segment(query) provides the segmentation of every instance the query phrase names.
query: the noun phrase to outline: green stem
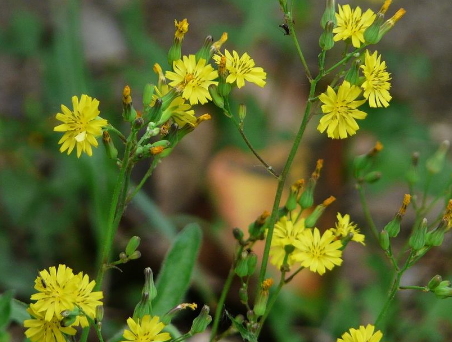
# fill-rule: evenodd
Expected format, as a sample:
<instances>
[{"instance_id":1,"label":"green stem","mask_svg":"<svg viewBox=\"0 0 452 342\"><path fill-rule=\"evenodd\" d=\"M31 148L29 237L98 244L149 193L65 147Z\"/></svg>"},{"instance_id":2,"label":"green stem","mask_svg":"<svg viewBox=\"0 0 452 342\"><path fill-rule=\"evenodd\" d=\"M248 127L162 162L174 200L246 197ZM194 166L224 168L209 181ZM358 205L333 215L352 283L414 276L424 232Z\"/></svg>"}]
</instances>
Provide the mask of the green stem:
<instances>
[{"instance_id":1,"label":"green stem","mask_svg":"<svg viewBox=\"0 0 452 342\"><path fill-rule=\"evenodd\" d=\"M128 196L126 200L126 204L128 204L135 196L140 190L143 186L147 180L152 174L157 165L161 158L155 157L149 168L144 176L140 182L134 189L132 193Z\"/></svg>"},{"instance_id":2,"label":"green stem","mask_svg":"<svg viewBox=\"0 0 452 342\"><path fill-rule=\"evenodd\" d=\"M357 183L356 187L359 193L361 203L364 213L366 220L377 243L379 243L379 236L377 228L372 218L366 199L364 194L364 190L361 184Z\"/></svg>"},{"instance_id":3,"label":"green stem","mask_svg":"<svg viewBox=\"0 0 452 342\"><path fill-rule=\"evenodd\" d=\"M417 286L399 286L399 289L402 290L408 289L411 290L419 290L425 292L429 291L425 288L427 287Z\"/></svg>"},{"instance_id":4,"label":"green stem","mask_svg":"<svg viewBox=\"0 0 452 342\"><path fill-rule=\"evenodd\" d=\"M343 59L338 62L324 72L324 75L326 75L333 71L335 69L340 66L344 63L346 63L357 53L362 51L367 45L365 43L364 45L357 49L347 54L346 55Z\"/></svg>"},{"instance_id":5,"label":"green stem","mask_svg":"<svg viewBox=\"0 0 452 342\"><path fill-rule=\"evenodd\" d=\"M270 249L274 228L278 215L279 207L286 179L289 171L294 159L308 122L309 113L313 102L307 101L305 111L302 122L299 128L283 170L278 180L278 184L272 211L268 225L268 231L260 270L258 286L262 283L265 277L268 261ZM310 98L314 96L317 83L321 78L320 74L318 77L311 82L309 97Z\"/></svg>"},{"instance_id":6,"label":"green stem","mask_svg":"<svg viewBox=\"0 0 452 342\"><path fill-rule=\"evenodd\" d=\"M273 167L268 164L258 153L254 148L251 143L248 139L244 132L243 127L240 125L232 114L229 108L229 104L230 103L226 102L228 108L224 108L224 109L226 116L230 118L239 132L242 138L250 150L262 164L270 174L276 178L279 178L279 175L274 171Z\"/></svg>"},{"instance_id":7,"label":"green stem","mask_svg":"<svg viewBox=\"0 0 452 342\"><path fill-rule=\"evenodd\" d=\"M118 130L113 126L110 124L109 124L106 129L109 131L113 132L125 143L127 143L127 140L125 136Z\"/></svg>"},{"instance_id":8,"label":"green stem","mask_svg":"<svg viewBox=\"0 0 452 342\"><path fill-rule=\"evenodd\" d=\"M302 267L301 265L295 272L286 279L285 278L285 282L286 284L290 282L298 273L304 269L303 265Z\"/></svg>"},{"instance_id":9,"label":"green stem","mask_svg":"<svg viewBox=\"0 0 452 342\"><path fill-rule=\"evenodd\" d=\"M289 31L292 38L297 51L298 55L303 66L305 71L305 73L309 81L312 82L313 78L310 71L300 47L296 34L294 27L294 23L292 15L292 11L286 13L287 19L288 17L287 23L289 27Z\"/></svg>"},{"instance_id":10,"label":"green stem","mask_svg":"<svg viewBox=\"0 0 452 342\"><path fill-rule=\"evenodd\" d=\"M217 333L218 328L221 315L226 298L231 286L233 279L235 275L235 265L242 252L244 247L241 245L238 249L230 270L226 280L220 297L216 308L215 315L212 327L210 338L210 342L214 341Z\"/></svg>"}]
</instances>

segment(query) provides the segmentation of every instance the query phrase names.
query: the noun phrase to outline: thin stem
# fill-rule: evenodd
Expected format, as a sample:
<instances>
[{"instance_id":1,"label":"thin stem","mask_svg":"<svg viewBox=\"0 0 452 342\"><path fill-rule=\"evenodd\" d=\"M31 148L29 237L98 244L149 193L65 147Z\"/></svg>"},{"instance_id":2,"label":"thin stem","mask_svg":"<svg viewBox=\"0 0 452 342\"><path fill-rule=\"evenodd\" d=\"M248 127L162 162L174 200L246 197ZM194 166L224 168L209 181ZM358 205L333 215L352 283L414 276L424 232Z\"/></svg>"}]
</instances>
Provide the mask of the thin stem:
<instances>
[{"instance_id":1,"label":"thin stem","mask_svg":"<svg viewBox=\"0 0 452 342\"><path fill-rule=\"evenodd\" d=\"M127 140L125 136L118 130L113 126L110 124L109 124L106 129L109 131L113 132L125 143L127 143Z\"/></svg>"},{"instance_id":2,"label":"thin stem","mask_svg":"<svg viewBox=\"0 0 452 342\"><path fill-rule=\"evenodd\" d=\"M220 297L217 306L211 332L210 339L211 342L215 340L218 328L221 315L225 301L235 275L235 265L238 258L242 252L244 247L240 246L237 251L236 255L230 269L226 280Z\"/></svg>"},{"instance_id":3,"label":"thin stem","mask_svg":"<svg viewBox=\"0 0 452 342\"><path fill-rule=\"evenodd\" d=\"M427 290L426 287L420 286L399 286L399 289L402 290L419 290L424 292L428 292L428 288Z\"/></svg>"},{"instance_id":4,"label":"thin stem","mask_svg":"<svg viewBox=\"0 0 452 342\"><path fill-rule=\"evenodd\" d=\"M278 184L272 211L268 225L268 231L260 270L258 286L262 283L265 277L268 261L271 243L275 224L278 216L278 212L283 190L287 176L294 159L308 122L309 115L312 104L309 100L307 102L302 122L299 128L283 170L278 180ZM311 82L309 98L314 96L317 83L321 77L318 77Z\"/></svg>"},{"instance_id":5,"label":"thin stem","mask_svg":"<svg viewBox=\"0 0 452 342\"><path fill-rule=\"evenodd\" d=\"M425 208L427 197L428 192L432 177L432 174L429 172L427 176L427 178L425 184L421 205L421 210Z\"/></svg>"},{"instance_id":6,"label":"thin stem","mask_svg":"<svg viewBox=\"0 0 452 342\"><path fill-rule=\"evenodd\" d=\"M359 193L361 203L364 213L366 220L377 243L379 242L379 236L377 228L372 218L366 199L364 194L364 190L361 184L357 183L356 187Z\"/></svg>"},{"instance_id":7,"label":"thin stem","mask_svg":"<svg viewBox=\"0 0 452 342\"><path fill-rule=\"evenodd\" d=\"M285 279L285 283L289 283L298 273L304 269L303 265L302 267L301 265L294 273L287 278Z\"/></svg>"},{"instance_id":8,"label":"thin stem","mask_svg":"<svg viewBox=\"0 0 452 342\"><path fill-rule=\"evenodd\" d=\"M346 55L343 59L335 64L324 72L324 75L326 75L333 71L335 69L340 66L344 63L346 63L357 53L363 50L367 45L365 43L364 45L357 49L347 54Z\"/></svg>"},{"instance_id":9,"label":"thin stem","mask_svg":"<svg viewBox=\"0 0 452 342\"><path fill-rule=\"evenodd\" d=\"M147 180L152 174L157 165L161 158L155 157L149 168L144 176L140 182L134 189L132 193L128 196L126 200L126 204L128 204L135 196L141 189Z\"/></svg>"},{"instance_id":10,"label":"thin stem","mask_svg":"<svg viewBox=\"0 0 452 342\"><path fill-rule=\"evenodd\" d=\"M290 13L286 13L287 19L288 17L287 24L289 27L289 31L292 38L297 51L298 55L303 66L305 71L305 73L309 81L312 82L313 78L310 71L300 47L296 34L294 27L294 23L292 15L292 12L288 12Z\"/></svg>"},{"instance_id":11,"label":"thin stem","mask_svg":"<svg viewBox=\"0 0 452 342\"><path fill-rule=\"evenodd\" d=\"M226 101L227 108L224 108L224 109L226 116L230 118L239 132L240 134L247 146L250 150L262 164L270 174L276 178L279 178L279 175L274 171L273 167L266 162L258 153L254 148L251 143L248 139L244 132L243 127L240 125L232 114L229 107L229 103L227 102Z\"/></svg>"}]
</instances>

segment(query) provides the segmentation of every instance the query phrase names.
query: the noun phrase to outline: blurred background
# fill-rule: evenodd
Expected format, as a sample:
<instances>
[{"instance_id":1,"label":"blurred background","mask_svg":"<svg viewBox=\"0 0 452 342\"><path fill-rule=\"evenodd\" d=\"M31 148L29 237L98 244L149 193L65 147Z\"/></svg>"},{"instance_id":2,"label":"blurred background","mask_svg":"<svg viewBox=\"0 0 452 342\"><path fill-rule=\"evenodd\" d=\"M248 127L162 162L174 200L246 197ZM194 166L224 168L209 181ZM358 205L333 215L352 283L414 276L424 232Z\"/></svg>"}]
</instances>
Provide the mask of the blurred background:
<instances>
[{"instance_id":1,"label":"blurred background","mask_svg":"<svg viewBox=\"0 0 452 342\"><path fill-rule=\"evenodd\" d=\"M48 1L1 0L0 8L0 292L13 288L18 299L28 302L38 270L61 263L94 276L96 264L96 251L104 226L117 169L100 146L91 157L59 154L58 147L59 134L52 132L61 103L69 106L72 95L88 94L100 100L101 117L126 130L121 118L121 99L123 86L130 85L134 102L139 105L144 84L157 81L151 67L157 62L166 67L166 55L174 36L174 20L188 19L190 26L183 44L183 54L196 53L209 33L217 40L223 31L229 33L226 49L247 52L267 73L266 88L249 85L234 93L232 107L245 102L248 110L244 129L252 143L276 170L281 170L302 116L309 86L291 40L278 25L284 22L277 0L182 0L160 1L110 0L87 1L69 0ZM104 332L108 338L120 329L140 298L144 268L150 266L157 274L164 255L177 232L189 222L199 222L204 234L198 267L187 300L214 306L229 268L233 247L232 228L237 227L244 229L264 211L271 209L277 184L248 150L231 122L214 107L209 105L197 111L198 115L209 112L213 120L204 123L184 140L170 157L166 158L128 209L121 223L115 244L119 253L132 235L142 236L142 258L121 267L123 272L110 271ZM365 234L369 233L354 186L350 168L352 157L368 151L378 139L385 146L374 169L382 172L382 179L368 188L370 207L379 230L392 219L408 189L404 179L413 151L419 151L421 167L443 139L451 139L452 89L452 2L443 0L423 1L394 0L387 16L404 6L408 13L377 47L392 74L391 105L386 109L364 109L369 114L357 135L344 141L331 141L315 129L319 118L314 117L305 135L287 185L310 174L319 158L325 161L315 198L317 204L332 194L338 199L322 218L319 227L325 229L333 226L337 211L349 214ZM344 254L344 265L321 278L304 272L279 299L261 341L333 341L351 327L374 322L391 282L389 266L382 255L360 245L349 245ZM391 312L392 323L387 329L385 341L450 341L452 337L451 301L437 299L431 294L400 292ZM315 71L324 1L296 0L294 9L295 27L309 66ZM436 274L449 276L452 268L449 236L442 247L430 252L419 265L407 272L401 284L424 285ZM450 164L434 178L430 190L432 196L443 191L450 178ZM238 283L233 286L225 308L233 314L245 313L237 297ZM410 209L404 221L398 242L400 249L408 236L414 213ZM383 1L353 1L353 5L378 11ZM13 340L23 341L23 328L12 323L9 331ZM193 317L188 314L175 324L184 332ZM136 167L133 177L137 182L148 167L144 164ZM334 61L340 56L341 48L336 48L326 61ZM229 327L226 316L221 323L221 330ZM369 234L368 245L374 247Z\"/></svg>"}]
</instances>

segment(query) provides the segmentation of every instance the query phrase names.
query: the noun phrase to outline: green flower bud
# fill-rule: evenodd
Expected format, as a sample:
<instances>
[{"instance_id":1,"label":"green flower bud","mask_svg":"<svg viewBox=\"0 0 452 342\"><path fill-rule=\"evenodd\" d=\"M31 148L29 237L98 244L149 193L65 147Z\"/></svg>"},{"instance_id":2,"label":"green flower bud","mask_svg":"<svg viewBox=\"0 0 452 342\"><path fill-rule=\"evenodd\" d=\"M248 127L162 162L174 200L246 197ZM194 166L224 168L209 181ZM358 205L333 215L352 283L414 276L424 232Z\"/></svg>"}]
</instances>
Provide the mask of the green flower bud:
<instances>
[{"instance_id":1,"label":"green flower bud","mask_svg":"<svg viewBox=\"0 0 452 342\"><path fill-rule=\"evenodd\" d=\"M235 267L235 272L239 277L243 277L247 275L248 273L248 267L247 256L243 257L243 254L242 257L237 261L237 265Z\"/></svg>"},{"instance_id":2,"label":"green flower bud","mask_svg":"<svg viewBox=\"0 0 452 342\"><path fill-rule=\"evenodd\" d=\"M147 83L145 86L143 93L143 108L146 108L150 106L155 89L155 85L153 84Z\"/></svg>"},{"instance_id":3,"label":"green flower bud","mask_svg":"<svg viewBox=\"0 0 452 342\"><path fill-rule=\"evenodd\" d=\"M446 155L450 145L449 141L446 140L441 144L439 148L432 157L430 157L427 161L426 167L431 174L436 174L438 173L443 169Z\"/></svg>"},{"instance_id":4,"label":"green flower bud","mask_svg":"<svg viewBox=\"0 0 452 342\"><path fill-rule=\"evenodd\" d=\"M181 59L181 41L177 40L175 40L168 53L168 63L172 70L173 70L173 66L174 62Z\"/></svg>"},{"instance_id":5,"label":"green flower bud","mask_svg":"<svg viewBox=\"0 0 452 342\"><path fill-rule=\"evenodd\" d=\"M248 302L248 290L246 284L243 284L239 291L239 297L242 304L246 305Z\"/></svg>"},{"instance_id":6,"label":"green flower bud","mask_svg":"<svg viewBox=\"0 0 452 342\"><path fill-rule=\"evenodd\" d=\"M247 109L245 104L240 104L239 106L238 115L241 122L243 122L246 116L246 109Z\"/></svg>"},{"instance_id":7,"label":"green flower bud","mask_svg":"<svg viewBox=\"0 0 452 342\"><path fill-rule=\"evenodd\" d=\"M335 196L330 196L329 198L325 200L322 204L316 206L316 207L310 215L306 218L305 222L305 226L306 228L310 228L314 227L316 223L323 213L328 206L336 200Z\"/></svg>"},{"instance_id":8,"label":"green flower bud","mask_svg":"<svg viewBox=\"0 0 452 342\"><path fill-rule=\"evenodd\" d=\"M125 121L132 122L134 121L137 115L132 103L131 90L129 86L128 85L124 87L123 94L123 111L122 115Z\"/></svg>"},{"instance_id":9,"label":"green flower bud","mask_svg":"<svg viewBox=\"0 0 452 342\"><path fill-rule=\"evenodd\" d=\"M207 36L201 49L195 54L196 60L198 63L199 59L203 59L206 60L206 63L210 60L211 56L211 46L213 42L213 38L210 34L209 36Z\"/></svg>"},{"instance_id":10,"label":"green flower bud","mask_svg":"<svg viewBox=\"0 0 452 342\"><path fill-rule=\"evenodd\" d=\"M321 19L321 27L325 29L328 23L328 22L332 22L334 28L337 24L336 11L335 4L335 0L326 0L326 7Z\"/></svg>"},{"instance_id":11,"label":"green flower bud","mask_svg":"<svg viewBox=\"0 0 452 342\"><path fill-rule=\"evenodd\" d=\"M136 236L133 236L129 241L126 247L126 249L125 251L127 256L129 256L134 252L135 252L139 245L141 241L140 237Z\"/></svg>"},{"instance_id":12,"label":"green flower bud","mask_svg":"<svg viewBox=\"0 0 452 342\"><path fill-rule=\"evenodd\" d=\"M135 260L140 258L141 256L141 252L139 251L134 251L129 257L128 255L128 259L131 260Z\"/></svg>"},{"instance_id":13,"label":"green flower bud","mask_svg":"<svg viewBox=\"0 0 452 342\"><path fill-rule=\"evenodd\" d=\"M360 176L362 171L369 167L375 156L383 149L383 145L379 142L377 141L375 145L368 153L355 157L354 161L353 162L353 166L355 178L361 177Z\"/></svg>"},{"instance_id":14,"label":"green flower bud","mask_svg":"<svg viewBox=\"0 0 452 342\"><path fill-rule=\"evenodd\" d=\"M155 122L159 120L162 115L162 109L163 101L161 98L157 98L153 107L145 107L144 112L143 119L147 122Z\"/></svg>"},{"instance_id":15,"label":"green flower bud","mask_svg":"<svg viewBox=\"0 0 452 342\"><path fill-rule=\"evenodd\" d=\"M307 188L305 190L302 194L298 202L300 205L302 209L306 209L312 207L314 203L313 193L317 182L311 179L308 182Z\"/></svg>"},{"instance_id":16,"label":"green flower bud","mask_svg":"<svg viewBox=\"0 0 452 342\"><path fill-rule=\"evenodd\" d=\"M124 263L126 263L128 260L127 255L123 252L122 251L119 255L119 259Z\"/></svg>"},{"instance_id":17,"label":"green flower bud","mask_svg":"<svg viewBox=\"0 0 452 342\"><path fill-rule=\"evenodd\" d=\"M363 180L367 183L372 184L370 183L374 183L381 179L381 172L377 171L373 171L371 172L370 172L363 177Z\"/></svg>"},{"instance_id":18,"label":"green flower bud","mask_svg":"<svg viewBox=\"0 0 452 342\"><path fill-rule=\"evenodd\" d=\"M390 241L388 232L386 230L382 230L380 233L380 237L379 240L381 248L386 251L389 249L390 245Z\"/></svg>"},{"instance_id":19,"label":"green flower bud","mask_svg":"<svg viewBox=\"0 0 452 342\"><path fill-rule=\"evenodd\" d=\"M254 274L256 268L257 262L257 256L254 252L250 252L248 256L246 260L247 260L248 271L247 276L250 276Z\"/></svg>"},{"instance_id":20,"label":"green flower bud","mask_svg":"<svg viewBox=\"0 0 452 342\"><path fill-rule=\"evenodd\" d=\"M147 267L144 271L145 278L145 282L142 291L142 296L140 302L136 306L134 310L133 316L134 320L140 319L145 315L152 315L152 301L157 295L157 290L154 284L153 275L151 268Z\"/></svg>"},{"instance_id":21,"label":"green flower bud","mask_svg":"<svg viewBox=\"0 0 452 342\"><path fill-rule=\"evenodd\" d=\"M360 81L359 76L359 71L361 63L362 62L358 59L356 59L352 64L350 68L345 76L345 81L348 81L350 84L355 85L359 85Z\"/></svg>"},{"instance_id":22,"label":"green flower bud","mask_svg":"<svg viewBox=\"0 0 452 342\"><path fill-rule=\"evenodd\" d=\"M439 286L442 281L442 277L440 275L436 275L430 280L427 286L429 290L433 290Z\"/></svg>"},{"instance_id":23,"label":"green flower bud","mask_svg":"<svg viewBox=\"0 0 452 342\"><path fill-rule=\"evenodd\" d=\"M379 34L380 30L381 25L382 26L384 19L384 14L382 13L377 13L374 21L371 26L370 26L365 30L364 35L365 42L369 44L376 44L379 42L381 38Z\"/></svg>"},{"instance_id":24,"label":"green flower bud","mask_svg":"<svg viewBox=\"0 0 452 342\"><path fill-rule=\"evenodd\" d=\"M393 220L390 221L384 228L385 232L386 230L387 232L390 237L396 237L399 233L400 232L401 216L397 215L396 215Z\"/></svg>"},{"instance_id":25,"label":"green flower bud","mask_svg":"<svg viewBox=\"0 0 452 342\"><path fill-rule=\"evenodd\" d=\"M438 298L443 299L450 297L452 297L452 290L450 281L446 280L447 281L441 281L439 285L433 290L434 293Z\"/></svg>"},{"instance_id":26,"label":"green flower bud","mask_svg":"<svg viewBox=\"0 0 452 342\"><path fill-rule=\"evenodd\" d=\"M384 23L380 26L378 41L390 30L394 27L395 23L399 20L404 16L406 12L405 9L401 8L396 12L394 16L389 19Z\"/></svg>"},{"instance_id":27,"label":"green flower bud","mask_svg":"<svg viewBox=\"0 0 452 342\"><path fill-rule=\"evenodd\" d=\"M335 26L335 25L333 21L328 21L326 25L325 29L322 33L319 39L319 46L320 46L322 50L327 51L333 48L334 47L333 30Z\"/></svg>"},{"instance_id":28,"label":"green flower bud","mask_svg":"<svg viewBox=\"0 0 452 342\"><path fill-rule=\"evenodd\" d=\"M442 243L444 239L445 231L442 229L435 229L427 233L426 238L426 242L424 243L428 246L440 246Z\"/></svg>"},{"instance_id":29,"label":"green flower bud","mask_svg":"<svg viewBox=\"0 0 452 342\"><path fill-rule=\"evenodd\" d=\"M255 302L253 310L257 318L258 317L263 316L265 313L269 296L269 290L273 283L273 281L270 277L269 279L264 280L261 285L257 295L255 299Z\"/></svg>"},{"instance_id":30,"label":"green flower bud","mask_svg":"<svg viewBox=\"0 0 452 342\"><path fill-rule=\"evenodd\" d=\"M133 122L133 128L136 130L138 130L142 128L144 124L144 119L141 117L137 117Z\"/></svg>"},{"instance_id":31,"label":"green flower bud","mask_svg":"<svg viewBox=\"0 0 452 342\"><path fill-rule=\"evenodd\" d=\"M427 219L424 218L422 222L419 227L414 227L414 229L409 239L409 246L414 250L419 250L425 246L426 241L427 229L428 229L427 224Z\"/></svg>"},{"instance_id":32,"label":"green flower bud","mask_svg":"<svg viewBox=\"0 0 452 342\"><path fill-rule=\"evenodd\" d=\"M95 321L98 325L102 322L104 315L104 309L103 305L97 305L95 311Z\"/></svg>"},{"instance_id":33,"label":"green flower bud","mask_svg":"<svg viewBox=\"0 0 452 342\"><path fill-rule=\"evenodd\" d=\"M219 94L217 86L212 84L213 85L210 85L208 89L213 101L216 106L222 109L224 108L224 101L223 97Z\"/></svg>"},{"instance_id":34,"label":"green flower bud","mask_svg":"<svg viewBox=\"0 0 452 342\"><path fill-rule=\"evenodd\" d=\"M204 332L209 324L211 323L212 319L212 318L209 314L210 308L206 305L204 305L199 315L194 320L192 324L192 326L190 330L190 334L192 335Z\"/></svg>"},{"instance_id":35,"label":"green flower bud","mask_svg":"<svg viewBox=\"0 0 452 342\"><path fill-rule=\"evenodd\" d=\"M238 228L234 228L233 231L233 235L234 237L239 243L243 241L244 234L242 230Z\"/></svg>"},{"instance_id":36,"label":"green flower bud","mask_svg":"<svg viewBox=\"0 0 452 342\"><path fill-rule=\"evenodd\" d=\"M118 153L117 149L115 147L114 143L109 134L108 131L103 131L103 139L102 137L103 144L105 148L107 155L110 159L116 160Z\"/></svg>"}]
</instances>

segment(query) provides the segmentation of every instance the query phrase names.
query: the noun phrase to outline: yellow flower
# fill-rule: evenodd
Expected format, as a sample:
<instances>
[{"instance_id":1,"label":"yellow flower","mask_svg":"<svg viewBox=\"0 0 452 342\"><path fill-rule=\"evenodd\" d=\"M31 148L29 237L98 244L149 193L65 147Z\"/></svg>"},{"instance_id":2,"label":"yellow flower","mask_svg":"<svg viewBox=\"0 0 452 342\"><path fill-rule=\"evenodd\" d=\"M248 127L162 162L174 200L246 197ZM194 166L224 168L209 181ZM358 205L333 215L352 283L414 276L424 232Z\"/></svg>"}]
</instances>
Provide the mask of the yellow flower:
<instances>
[{"instance_id":1,"label":"yellow flower","mask_svg":"<svg viewBox=\"0 0 452 342\"><path fill-rule=\"evenodd\" d=\"M365 246L364 240L365 238L364 234L360 234L360 230L357 227L357 225L350 221L350 215L346 214L343 216L339 213L337 213L337 220L336 227L330 229L335 236L340 239L347 237L351 232L352 236L352 241L358 242Z\"/></svg>"},{"instance_id":2,"label":"yellow flower","mask_svg":"<svg viewBox=\"0 0 452 342\"><path fill-rule=\"evenodd\" d=\"M275 265L278 269L282 266L286 253L285 246L295 246L295 241L302 239L304 233L305 227L305 220L303 219L294 224L292 221L288 220L286 216L283 216L275 225L274 231L272 239L270 253L271 259L271 263ZM297 262L294 258L294 253L291 253L288 257L287 262L290 267Z\"/></svg>"},{"instance_id":3,"label":"yellow flower","mask_svg":"<svg viewBox=\"0 0 452 342\"><path fill-rule=\"evenodd\" d=\"M263 68L259 67L255 67L255 63L253 59L251 59L249 55L245 53L240 57L236 51L233 51L232 56L227 49L225 50L226 64L226 68L229 73L225 81L232 84L236 82L239 89L245 85L245 80L256 84L261 87L265 86L266 73L264 72ZM222 56L216 54L213 58L217 64L220 64L221 58Z\"/></svg>"},{"instance_id":4,"label":"yellow flower","mask_svg":"<svg viewBox=\"0 0 452 342\"><path fill-rule=\"evenodd\" d=\"M180 96L178 96L173 99L168 107L162 113L161 117L169 119L170 117L181 127L185 126L185 124L195 125L197 119L194 114L194 110L191 109L191 105L185 102L185 100ZM170 87L166 84L162 84L160 88L155 87L155 92L152 98L151 107L154 106L156 100L166 95L170 91Z\"/></svg>"},{"instance_id":5,"label":"yellow flower","mask_svg":"<svg viewBox=\"0 0 452 342\"><path fill-rule=\"evenodd\" d=\"M94 280L90 282L88 275L85 275L81 272L75 276L75 280L78 286L74 294L75 297L74 304L81 308L86 315L93 319L95 318L96 311L96 307L102 305L101 299L104 297L102 291L92 291L96 283ZM85 316L81 315L77 319L74 325L79 325L79 322L82 327L89 327L89 322Z\"/></svg>"},{"instance_id":6,"label":"yellow flower","mask_svg":"<svg viewBox=\"0 0 452 342\"><path fill-rule=\"evenodd\" d=\"M352 44L355 48L358 48L362 45L360 44L365 42L364 37L364 33L367 28L372 24L375 19L375 13L369 9L363 14L360 7L356 7L355 9L351 9L350 5L347 4L343 6L339 5L339 13L336 13L337 23L337 27L333 29L333 33L337 33L334 37L334 41L345 40L351 38Z\"/></svg>"},{"instance_id":7,"label":"yellow flower","mask_svg":"<svg viewBox=\"0 0 452 342\"><path fill-rule=\"evenodd\" d=\"M342 265L342 251L339 249L343 246L339 240L335 240L335 237L332 232L328 229L321 237L318 228L313 229L306 229L303 238L294 242L296 248L294 255L295 260L301 262L302 266L310 269L310 271L319 273L321 275L325 274L326 269L331 270L336 265Z\"/></svg>"},{"instance_id":8,"label":"yellow flower","mask_svg":"<svg viewBox=\"0 0 452 342\"><path fill-rule=\"evenodd\" d=\"M188 28L189 24L187 20L188 19L183 19L183 20L179 22L176 20L174 20L175 28L176 28L175 35L175 39L181 41L183 40L184 36L188 31Z\"/></svg>"},{"instance_id":9,"label":"yellow flower","mask_svg":"<svg viewBox=\"0 0 452 342\"><path fill-rule=\"evenodd\" d=\"M375 327L369 323L366 327L361 326L357 329L352 328L341 336L343 338L338 338L336 342L379 342L383 336L382 332L379 330L374 333Z\"/></svg>"},{"instance_id":10,"label":"yellow flower","mask_svg":"<svg viewBox=\"0 0 452 342\"><path fill-rule=\"evenodd\" d=\"M76 335L76 330L72 327L62 327L57 317L53 316L51 320L45 320L43 313L38 312L32 303L27 310L32 317L32 318L24 321L24 327L28 328L25 332L26 337L30 339L33 342L65 342L67 341L64 334L69 335Z\"/></svg>"},{"instance_id":11,"label":"yellow flower","mask_svg":"<svg viewBox=\"0 0 452 342\"><path fill-rule=\"evenodd\" d=\"M357 109L361 105L365 102L365 100L355 101L356 98L360 95L361 91L359 87L352 85L345 80L339 88L337 94L329 85L326 93L322 93L319 98L322 103L322 111L325 115L321 119L317 128L322 134L326 129L328 137L335 139L343 139L355 134L359 127L355 120L356 119L364 119L367 115L366 113Z\"/></svg>"},{"instance_id":12,"label":"yellow flower","mask_svg":"<svg viewBox=\"0 0 452 342\"><path fill-rule=\"evenodd\" d=\"M174 62L173 67L174 71L167 71L165 77L173 81L168 84L175 88L178 92L182 92L182 97L190 102L191 105L199 103L203 104L212 99L207 88L212 84L218 84L218 82L212 81L218 77L218 72L212 68L211 64L206 64L206 60L201 58L197 63L195 55L190 55L188 57L183 55L183 58Z\"/></svg>"},{"instance_id":13,"label":"yellow flower","mask_svg":"<svg viewBox=\"0 0 452 342\"><path fill-rule=\"evenodd\" d=\"M75 297L76 299L75 293L77 289L77 280L74 275L72 269L60 264L57 269L54 267L50 267L49 271L45 270L41 271L35 281L35 289L39 292L32 295L30 299L38 301L34 304L34 311L38 313L45 312L45 321L51 321L55 315L58 319L62 319L60 313L65 310L72 310L74 307Z\"/></svg>"},{"instance_id":14,"label":"yellow flower","mask_svg":"<svg viewBox=\"0 0 452 342\"><path fill-rule=\"evenodd\" d=\"M376 50L372 55L366 49L365 58L365 64L361 66L365 79L365 80L361 86L364 90L364 96L369 102L369 107L385 107L389 106L389 102L392 98L389 92L391 85L389 81L391 80L390 74L386 70L386 65L385 61L381 62L381 55L378 55Z\"/></svg>"},{"instance_id":15,"label":"yellow flower","mask_svg":"<svg viewBox=\"0 0 452 342\"><path fill-rule=\"evenodd\" d=\"M108 124L107 120L98 117L99 113L98 107L99 101L86 95L81 95L80 102L76 96L72 96L73 111L71 111L65 106L61 104L61 109L63 113L57 113L56 119L64 123L55 127L53 131L65 132L63 136L58 143L63 145L59 148L62 153L67 150L68 155L71 153L75 146L77 146L77 157L79 157L83 151L92 157L92 150L91 145L97 147L98 143L96 137L102 135L102 128Z\"/></svg>"},{"instance_id":16,"label":"yellow flower","mask_svg":"<svg viewBox=\"0 0 452 342\"><path fill-rule=\"evenodd\" d=\"M165 341L170 339L171 337L169 333L159 333L165 326L162 322L159 322L159 317L157 316L152 317L148 315L144 315L142 319L136 321L132 318L128 318L127 323L130 330L125 329L123 336L126 340L120 342L131 342L129 341L140 342Z\"/></svg>"}]
</instances>

